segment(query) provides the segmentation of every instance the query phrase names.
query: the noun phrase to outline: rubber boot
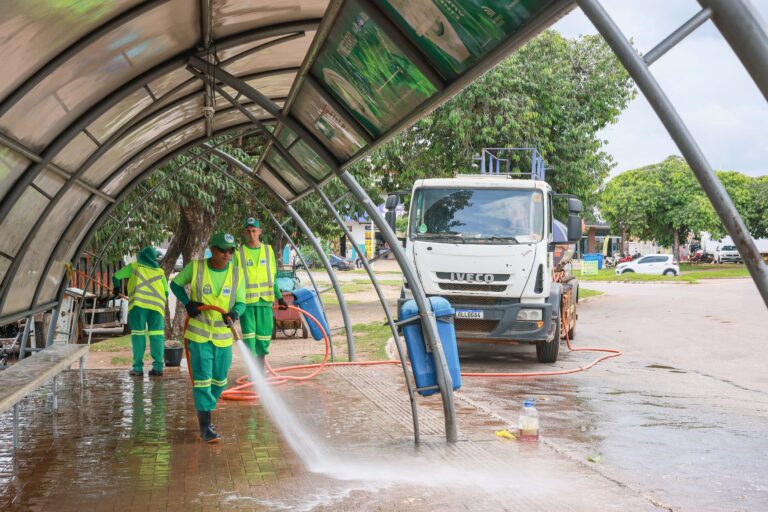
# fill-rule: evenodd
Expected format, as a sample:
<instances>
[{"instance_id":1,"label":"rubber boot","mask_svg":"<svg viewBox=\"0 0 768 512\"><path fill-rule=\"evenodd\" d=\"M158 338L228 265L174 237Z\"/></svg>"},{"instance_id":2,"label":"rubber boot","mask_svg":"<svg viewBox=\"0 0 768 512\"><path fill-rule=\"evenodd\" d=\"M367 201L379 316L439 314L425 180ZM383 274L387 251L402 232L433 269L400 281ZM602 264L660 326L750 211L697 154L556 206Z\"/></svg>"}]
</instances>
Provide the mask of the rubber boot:
<instances>
[{"instance_id":1,"label":"rubber boot","mask_svg":"<svg viewBox=\"0 0 768 512\"><path fill-rule=\"evenodd\" d=\"M256 366L259 373L262 378L266 378L266 373L265 356L261 355L257 355L255 359L256 363Z\"/></svg>"},{"instance_id":2,"label":"rubber boot","mask_svg":"<svg viewBox=\"0 0 768 512\"><path fill-rule=\"evenodd\" d=\"M197 411L200 430L200 434L201 440L207 443L214 443L219 442L220 436L216 432L211 429L211 411Z\"/></svg>"}]
</instances>

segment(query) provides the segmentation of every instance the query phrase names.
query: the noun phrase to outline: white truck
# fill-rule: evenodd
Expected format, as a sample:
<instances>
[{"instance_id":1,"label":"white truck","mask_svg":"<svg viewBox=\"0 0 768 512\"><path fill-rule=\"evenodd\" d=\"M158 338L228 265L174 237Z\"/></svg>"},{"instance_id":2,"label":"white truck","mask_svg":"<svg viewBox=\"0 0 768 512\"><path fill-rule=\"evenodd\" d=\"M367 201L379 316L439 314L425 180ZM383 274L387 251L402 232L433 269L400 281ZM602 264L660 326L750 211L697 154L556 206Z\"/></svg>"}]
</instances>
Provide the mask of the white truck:
<instances>
[{"instance_id":1,"label":"white truck","mask_svg":"<svg viewBox=\"0 0 768 512\"><path fill-rule=\"evenodd\" d=\"M415 181L412 192L406 240L406 254L413 264L427 296L439 295L447 299L455 309L455 329L459 342L535 344L539 362L550 363L557 360L560 342L565 335L561 325L574 335L578 282L562 270L573 251L558 263L555 252L568 252L568 245L581 239L581 201L572 197L556 195L541 175L531 172L528 179L520 179L518 174L500 174L462 175L448 179L426 179ZM555 199L567 197L569 211L567 228L553 219ZM400 303L411 298L409 284L404 282Z\"/></svg>"}]
</instances>

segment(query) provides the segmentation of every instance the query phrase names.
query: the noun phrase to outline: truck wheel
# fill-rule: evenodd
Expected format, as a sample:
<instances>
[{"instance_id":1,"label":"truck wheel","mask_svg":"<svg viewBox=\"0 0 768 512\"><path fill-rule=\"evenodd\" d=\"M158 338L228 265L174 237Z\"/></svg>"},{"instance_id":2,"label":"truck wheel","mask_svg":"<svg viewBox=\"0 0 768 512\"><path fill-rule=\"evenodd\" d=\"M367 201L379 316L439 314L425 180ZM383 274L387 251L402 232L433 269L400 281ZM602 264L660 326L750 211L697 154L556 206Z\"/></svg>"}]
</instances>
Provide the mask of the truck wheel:
<instances>
[{"instance_id":1,"label":"truck wheel","mask_svg":"<svg viewBox=\"0 0 768 512\"><path fill-rule=\"evenodd\" d=\"M555 321L557 322L554 332L554 338L551 342L541 341L537 341L536 346L536 352L537 358L540 363L552 363L556 362L558 357L560 344L560 323L559 318Z\"/></svg>"},{"instance_id":2,"label":"truck wheel","mask_svg":"<svg viewBox=\"0 0 768 512\"><path fill-rule=\"evenodd\" d=\"M573 339L574 341L575 335L576 322L575 319L572 326L568 331L568 339L572 341Z\"/></svg>"}]
</instances>

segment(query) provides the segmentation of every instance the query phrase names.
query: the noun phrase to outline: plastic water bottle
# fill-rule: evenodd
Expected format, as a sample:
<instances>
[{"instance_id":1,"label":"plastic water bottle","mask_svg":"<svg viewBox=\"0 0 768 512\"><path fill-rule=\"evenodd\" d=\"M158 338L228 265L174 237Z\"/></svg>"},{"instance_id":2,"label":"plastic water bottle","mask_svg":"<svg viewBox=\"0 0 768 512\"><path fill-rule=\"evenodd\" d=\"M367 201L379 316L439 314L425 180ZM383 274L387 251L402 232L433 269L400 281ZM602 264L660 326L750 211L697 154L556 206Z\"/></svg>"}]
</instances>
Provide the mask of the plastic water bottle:
<instances>
[{"instance_id":1,"label":"plastic water bottle","mask_svg":"<svg viewBox=\"0 0 768 512\"><path fill-rule=\"evenodd\" d=\"M539 437L539 415L534 405L534 400L526 400L524 404L518 420L519 434L519 440L524 441L537 441Z\"/></svg>"}]
</instances>

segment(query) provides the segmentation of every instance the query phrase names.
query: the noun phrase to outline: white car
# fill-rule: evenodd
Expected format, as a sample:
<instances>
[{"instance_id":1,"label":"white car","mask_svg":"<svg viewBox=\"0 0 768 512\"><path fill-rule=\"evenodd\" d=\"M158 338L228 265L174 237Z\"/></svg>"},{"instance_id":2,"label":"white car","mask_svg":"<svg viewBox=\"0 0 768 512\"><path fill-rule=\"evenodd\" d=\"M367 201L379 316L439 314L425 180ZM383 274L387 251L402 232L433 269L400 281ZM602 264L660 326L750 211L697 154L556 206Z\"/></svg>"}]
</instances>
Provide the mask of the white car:
<instances>
[{"instance_id":1,"label":"white car","mask_svg":"<svg viewBox=\"0 0 768 512\"><path fill-rule=\"evenodd\" d=\"M680 272L679 265L673 259L673 255L657 254L652 255L647 255L630 262L621 263L617 266L615 271L617 275L628 273L667 275L679 276Z\"/></svg>"},{"instance_id":2,"label":"white car","mask_svg":"<svg viewBox=\"0 0 768 512\"><path fill-rule=\"evenodd\" d=\"M714 263L735 262L742 262L741 256L734 245L722 245L717 248L714 254Z\"/></svg>"}]
</instances>

